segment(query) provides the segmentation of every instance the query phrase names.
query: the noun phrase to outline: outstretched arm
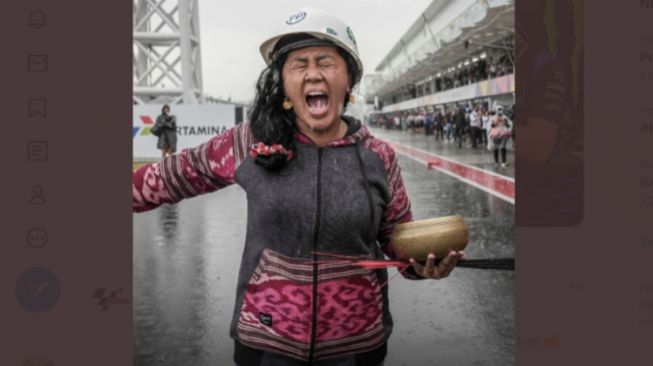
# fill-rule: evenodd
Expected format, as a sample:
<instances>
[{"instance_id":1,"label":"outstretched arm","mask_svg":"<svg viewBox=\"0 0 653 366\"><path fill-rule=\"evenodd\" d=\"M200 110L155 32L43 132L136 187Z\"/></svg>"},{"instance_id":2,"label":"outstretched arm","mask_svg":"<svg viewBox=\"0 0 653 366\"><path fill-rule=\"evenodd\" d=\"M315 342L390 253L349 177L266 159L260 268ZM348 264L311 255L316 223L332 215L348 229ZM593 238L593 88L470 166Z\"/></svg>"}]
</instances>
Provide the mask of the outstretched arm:
<instances>
[{"instance_id":1,"label":"outstretched arm","mask_svg":"<svg viewBox=\"0 0 653 366\"><path fill-rule=\"evenodd\" d=\"M234 157L234 147L240 142L235 138L240 135L236 130L244 127L238 126L210 139L205 143L193 148L184 149L179 153L164 158L159 162L146 165L133 172L133 212L141 212L153 209L165 203L175 203L183 199L214 191L234 183L236 165Z\"/></svg>"}]
</instances>

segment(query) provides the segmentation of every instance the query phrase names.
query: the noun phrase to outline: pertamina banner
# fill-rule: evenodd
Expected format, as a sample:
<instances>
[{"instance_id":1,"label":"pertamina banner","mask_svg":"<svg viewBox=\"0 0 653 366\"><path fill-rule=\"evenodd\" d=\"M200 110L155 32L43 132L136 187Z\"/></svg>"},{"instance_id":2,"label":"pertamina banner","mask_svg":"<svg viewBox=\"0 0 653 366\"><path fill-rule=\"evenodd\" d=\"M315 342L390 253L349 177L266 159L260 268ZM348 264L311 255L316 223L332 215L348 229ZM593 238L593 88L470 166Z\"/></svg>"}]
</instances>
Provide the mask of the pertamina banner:
<instances>
[{"instance_id":1,"label":"pertamina banner","mask_svg":"<svg viewBox=\"0 0 653 366\"><path fill-rule=\"evenodd\" d=\"M177 119L177 152L184 148L196 146L223 132L227 129L235 125L235 104L213 104L211 105L170 105L170 114L175 115ZM161 157L161 152L156 148L158 138L151 134L150 130L153 126L161 112L163 105L133 105L133 159L157 159Z\"/></svg>"}]
</instances>

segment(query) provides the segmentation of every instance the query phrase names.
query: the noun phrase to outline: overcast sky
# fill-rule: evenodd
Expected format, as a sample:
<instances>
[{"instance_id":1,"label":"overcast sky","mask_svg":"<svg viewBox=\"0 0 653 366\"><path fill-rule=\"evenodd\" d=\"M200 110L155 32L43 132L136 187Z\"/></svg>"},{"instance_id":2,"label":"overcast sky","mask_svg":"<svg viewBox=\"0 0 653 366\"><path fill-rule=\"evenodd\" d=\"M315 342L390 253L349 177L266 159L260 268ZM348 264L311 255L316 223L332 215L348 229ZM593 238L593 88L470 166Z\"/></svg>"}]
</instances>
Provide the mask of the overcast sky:
<instances>
[{"instance_id":1,"label":"overcast sky","mask_svg":"<svg viewBox=\"0 0 653 366\"><path fill-rule=\"evenodd\" d=\"M247 102L254 98L254 86L258 76L265 65L259 52L259 47L262 42L271 36L277 25L303 6L318 8L334 13L350 25L354 32L366 73L373 72L384 57L431 2L431 0L410 0L406 1L390 0L241 0L233 1L211 0L199 0L201 48L204 92L215 97Z\"/></svg>"}]
</instances>

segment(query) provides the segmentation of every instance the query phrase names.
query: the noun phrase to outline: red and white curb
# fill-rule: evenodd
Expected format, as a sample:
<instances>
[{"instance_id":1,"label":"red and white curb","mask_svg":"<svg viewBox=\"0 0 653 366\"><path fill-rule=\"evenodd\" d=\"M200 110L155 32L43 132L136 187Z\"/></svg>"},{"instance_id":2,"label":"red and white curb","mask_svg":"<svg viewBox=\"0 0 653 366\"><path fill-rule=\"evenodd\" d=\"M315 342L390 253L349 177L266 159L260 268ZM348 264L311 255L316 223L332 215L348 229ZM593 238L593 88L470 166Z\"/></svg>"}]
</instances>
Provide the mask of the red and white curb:
<instances>
[{"instance_id":1,"label":"red and white curb","mask_svg":"<svg viewBox=\"0 0 653 366\"><path fill-rule=\"evenodd\" d=\"M400 143L387 141L395 150L398 153L414 160L418 162L426 164L428 168L432 168L484 191L509 203L514 204L515 198L515 182L513 178L466 164L458 162L446 157Z\"/></svg>"}]
</instances>

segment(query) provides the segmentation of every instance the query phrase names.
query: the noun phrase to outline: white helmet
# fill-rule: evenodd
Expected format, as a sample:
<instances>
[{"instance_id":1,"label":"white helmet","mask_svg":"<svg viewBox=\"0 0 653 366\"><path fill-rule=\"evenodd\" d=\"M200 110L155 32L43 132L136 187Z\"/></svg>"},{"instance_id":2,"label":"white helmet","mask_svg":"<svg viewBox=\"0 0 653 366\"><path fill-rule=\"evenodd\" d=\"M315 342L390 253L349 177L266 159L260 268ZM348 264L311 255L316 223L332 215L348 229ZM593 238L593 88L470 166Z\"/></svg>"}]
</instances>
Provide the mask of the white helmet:
<instances>
[{"instance_id":1,"label":"white helmet","mask_svg":"<svg viewBox=\"0 0 653 366\"><path fill-rule=\"evenodd\" d=\"M347 52L356 63L358 68L353 85L359 81L362 75L363 69L362 63L359 57L356 41L353 33L350 27L346 25L343 21L333 15L322 10L311 8L302 8L302 9L286 18L281 28L277 31L275 36L267 40L261 44L260 51L266 63L271 64L276 55L274 54L275 48L279 40L285 36L292 35L308 34L320 40L327 41L338 46ZM300 46L291 48L293 49L301 48L299 42L294 45Z\"/></svg>"}]
</instances>

